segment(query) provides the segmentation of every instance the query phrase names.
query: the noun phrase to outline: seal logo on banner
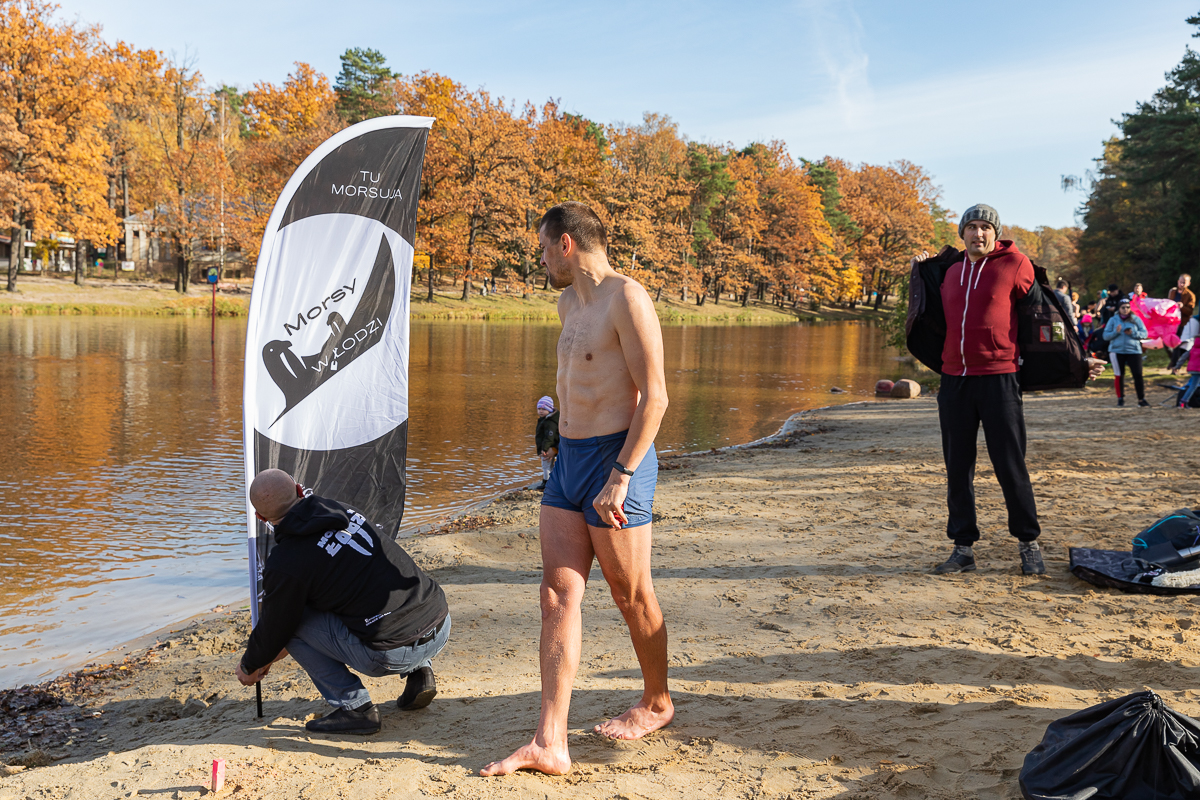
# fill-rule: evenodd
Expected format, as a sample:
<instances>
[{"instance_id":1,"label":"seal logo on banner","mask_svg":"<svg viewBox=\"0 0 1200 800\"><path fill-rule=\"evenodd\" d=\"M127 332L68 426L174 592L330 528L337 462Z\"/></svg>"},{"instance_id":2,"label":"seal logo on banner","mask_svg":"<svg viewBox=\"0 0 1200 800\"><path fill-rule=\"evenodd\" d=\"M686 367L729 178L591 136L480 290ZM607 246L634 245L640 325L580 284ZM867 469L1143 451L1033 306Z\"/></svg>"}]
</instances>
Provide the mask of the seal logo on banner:
<instances>
[{"instance_id":1,"label":"seal logo on banner","mask_svg":"<svg viewBox=\"0 0 1200 800\"><path fill-rule=\"evenodd\" d=\"M395 293L395 267L391 248L385 236L381 236L375 262L365 287L359 287L357 277L334 290L319 303L297 313L295 320L283 324L284 333L296 334L326 313L325 324L331 331L319 351L310 355L296 355L291 338L273 340L264 345L262 352L263 363L269 375L285 397L285 406L275 421L291 410L320 386L380 341L390 314ZM354 296L357 287L362 292L348 322L339 311L327 309L330 303L340 304Z\"/></svg>"},{"instance_id":2,"label":"seal logo on banner","mask_svg":"<svg viewBox=\"0 0 1200 800\"><path fill-rule=\"evenodd\" d=\"M394 428L407 418L407 316L405 311L412 246L384 223L357 215L333 213L303 218L281 228L274 244L280 267L262 290L271 300L258 324L260 381L254 427L282 444L309 450L330 450L358 445Z\"/></svg>"}]
</instances>

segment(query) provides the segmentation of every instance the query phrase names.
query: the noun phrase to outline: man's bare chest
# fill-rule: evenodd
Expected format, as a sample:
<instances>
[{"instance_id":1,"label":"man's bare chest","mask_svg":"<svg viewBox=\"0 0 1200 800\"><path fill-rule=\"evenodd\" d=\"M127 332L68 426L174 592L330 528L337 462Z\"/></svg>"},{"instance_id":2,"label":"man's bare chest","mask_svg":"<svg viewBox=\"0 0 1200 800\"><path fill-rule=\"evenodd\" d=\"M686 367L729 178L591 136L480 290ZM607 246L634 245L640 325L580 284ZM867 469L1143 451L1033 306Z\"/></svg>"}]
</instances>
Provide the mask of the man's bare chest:
<instances>
[{"instance_id":1,"label":"man's bare chest","mask_svg":"<svg viewBox=\"0 0 1200 800\"><path fill-rule=\"evenodd\" d=\"M559 339L557 350L560 367L588 368L620 351L616 332L603 308L587 308L578 310L564 321L564 327Z\"/></svg>"}]
</instances>

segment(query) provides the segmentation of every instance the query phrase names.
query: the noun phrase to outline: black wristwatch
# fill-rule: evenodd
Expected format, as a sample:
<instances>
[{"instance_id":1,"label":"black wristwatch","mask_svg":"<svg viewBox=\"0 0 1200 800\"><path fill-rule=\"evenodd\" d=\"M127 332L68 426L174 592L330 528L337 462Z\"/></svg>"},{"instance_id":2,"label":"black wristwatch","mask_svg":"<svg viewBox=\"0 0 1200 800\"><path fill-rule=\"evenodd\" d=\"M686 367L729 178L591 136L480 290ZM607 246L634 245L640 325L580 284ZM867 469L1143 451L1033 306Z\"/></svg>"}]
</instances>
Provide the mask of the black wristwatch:
<instances>
[{"instance_id":1,"label":"black wristwatch","mask_svg":"<svg viewBox=\"0 0 1200 800\"><path fill-rule=\"evenodd\" d=\"M614 462L613 468L620 473L629 476L634 476L635 471L628 468L619 462Z\"/></svg>"}]
</instances>

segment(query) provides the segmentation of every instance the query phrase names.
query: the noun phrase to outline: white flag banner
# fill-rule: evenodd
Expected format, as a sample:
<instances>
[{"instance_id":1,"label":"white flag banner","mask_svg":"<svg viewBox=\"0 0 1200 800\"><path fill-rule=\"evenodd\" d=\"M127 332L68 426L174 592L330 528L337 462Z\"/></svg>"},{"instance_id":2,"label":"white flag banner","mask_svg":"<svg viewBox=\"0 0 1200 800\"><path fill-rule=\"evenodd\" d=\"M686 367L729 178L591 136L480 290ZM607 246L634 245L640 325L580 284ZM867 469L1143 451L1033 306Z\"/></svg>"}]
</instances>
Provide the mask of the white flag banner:
<instances>
[{"instance_id":1,"label":"white flag banner","mask_svg":"<svg viewBox=\"0 0 1200 800\"><path fill-rule=\"evenodd\" d=\"M322 144L299 167L285 187L270 216L256 268L247 330L244 389L244 434L246 485L261 469L282 468L311 490L359 509L386 535L395 536L403 516L408 413L409 299L421 171L432 117L387 116L366 121L341 131ZM262 566L270 543L268 526L257 521L246 497L253 622L257 622Z\"/></svg>"}]
</instances>

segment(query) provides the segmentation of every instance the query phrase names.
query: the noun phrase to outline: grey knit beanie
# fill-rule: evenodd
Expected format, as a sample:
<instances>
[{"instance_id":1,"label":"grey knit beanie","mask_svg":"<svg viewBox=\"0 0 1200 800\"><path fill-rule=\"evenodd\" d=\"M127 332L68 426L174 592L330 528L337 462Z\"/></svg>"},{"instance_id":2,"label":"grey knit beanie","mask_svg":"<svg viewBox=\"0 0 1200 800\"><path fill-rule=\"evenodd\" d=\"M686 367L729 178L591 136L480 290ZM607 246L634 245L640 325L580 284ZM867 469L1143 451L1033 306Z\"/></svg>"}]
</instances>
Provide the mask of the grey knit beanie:
<instances>
[{"instance_id":1,"label":"grey knit beanie","mask_svg":"<svg viewBox=\"0 0 1200 800\"><path fill-rule=\"evenodd\" d=\"M961 239L966 225L970 222L976 220L981 220L992 225L998 237L1001 232L1001 228L999 214L993 207L985 204L976 204L965 211L960 220L958 227L958 234Z\"/></svg>"}]
</instances>

